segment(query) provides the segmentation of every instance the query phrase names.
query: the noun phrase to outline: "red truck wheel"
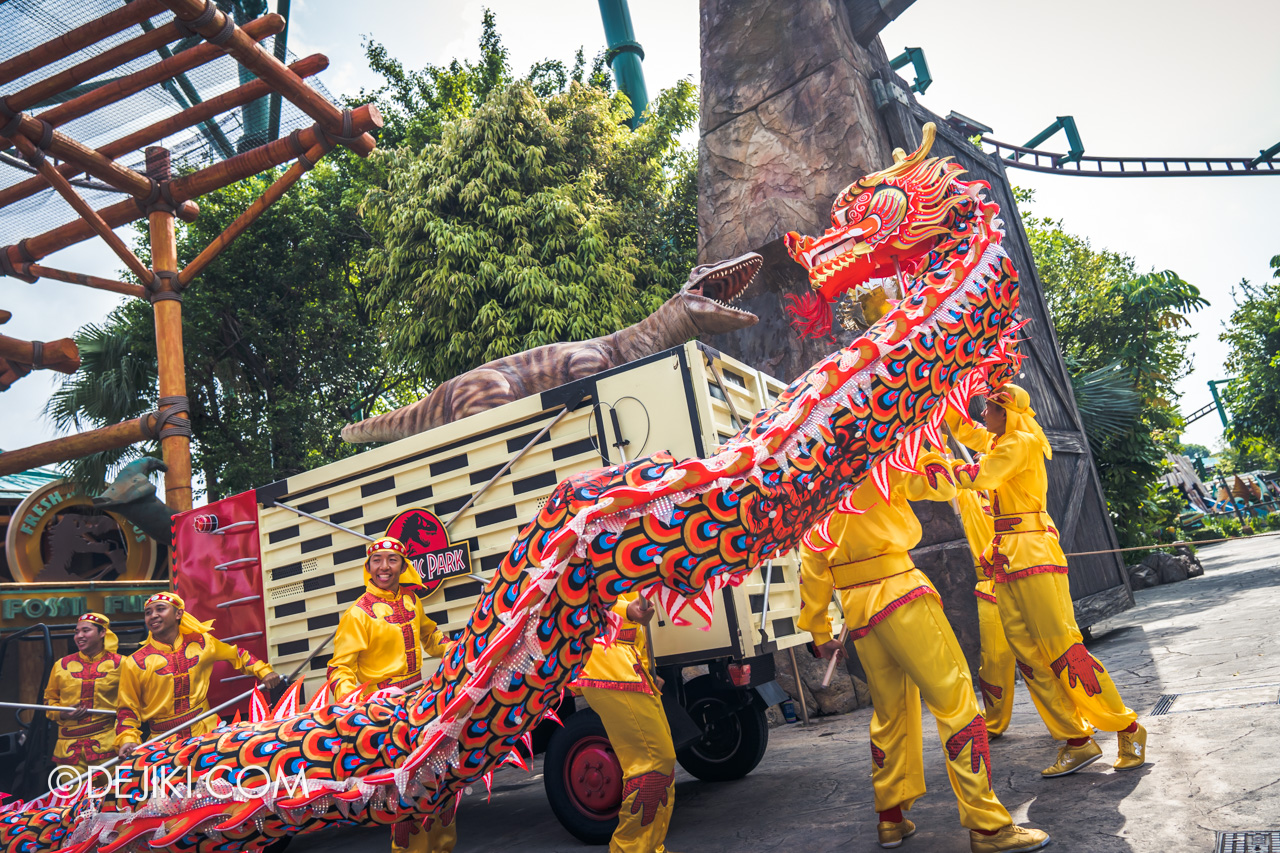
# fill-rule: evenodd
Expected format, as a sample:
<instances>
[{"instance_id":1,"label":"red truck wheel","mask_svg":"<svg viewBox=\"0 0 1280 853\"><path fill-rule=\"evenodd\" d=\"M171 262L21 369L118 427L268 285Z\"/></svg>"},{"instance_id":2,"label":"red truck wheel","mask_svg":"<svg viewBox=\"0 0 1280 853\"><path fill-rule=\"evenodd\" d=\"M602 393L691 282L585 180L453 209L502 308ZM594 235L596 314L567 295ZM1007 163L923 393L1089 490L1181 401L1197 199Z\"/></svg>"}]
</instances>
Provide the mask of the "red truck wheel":
<instances>
[{"instance_id":1,"label":"red truck wheel","mask_svg":"<svg viewBox=\"0 0 1280 853\"><path fill-rule=\"evenodd\" d=\"M583 709L570 716L563 727L552 735L544 758L543 779L548 801L559 822L575 837L588 844L606 844L617 827L617 816L622 797L623 775L602 723L595 712Z\"/></svg>"}]
</instances>

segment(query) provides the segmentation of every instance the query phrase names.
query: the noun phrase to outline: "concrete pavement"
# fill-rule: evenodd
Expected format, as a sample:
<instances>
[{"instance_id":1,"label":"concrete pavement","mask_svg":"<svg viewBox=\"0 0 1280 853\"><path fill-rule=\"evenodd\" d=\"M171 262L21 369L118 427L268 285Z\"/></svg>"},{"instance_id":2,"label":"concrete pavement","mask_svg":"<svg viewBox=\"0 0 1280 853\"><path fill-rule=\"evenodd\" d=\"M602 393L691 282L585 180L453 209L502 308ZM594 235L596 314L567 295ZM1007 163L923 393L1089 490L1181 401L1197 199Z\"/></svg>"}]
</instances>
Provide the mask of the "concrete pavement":
<instances>
[{"instance_id":1,"label":"concrete pavement","mask_svg":"<svg viewBox=\"0 0 1280 853\"><path fill-rule=\"evenodd\" d=\"M1115 736L1099 735L1105 759L1072 776L1044 781L1038 772L1054 760L1057 744L1050 739L1023 686L1017 688L1013 722L1005 736L991 743L995 790L1018 822L1044 828L1055 837L1051 849L1112 853L1158 853L1214 850L1215 832L1280 828L1280 536L1203 547L1204 577L1136 592L1137 607L1094 627L1090 650L1107 666L1125 699L1149 731L1150 763L1136 771L1114 772ZM772 729L769 749L757 770L735 783L705 784L677 770L676 805L667 846L675 853L792 850L812 853L877 851L867 732L870 710ZM483 790L462 800L457 851L520 851L524 853L581 853L589 849L559 827L544 799L540 761L530 774L508 768L496 777L492 805L484 802ZM925 754L929 792L909 814L920 830L899 849L933 853L963 853L969 849L945 775L941 746L926 721ZM296 840L290 850L309 853L388 850L385 831L341 830Z\"/></svg>"}]
</instances>

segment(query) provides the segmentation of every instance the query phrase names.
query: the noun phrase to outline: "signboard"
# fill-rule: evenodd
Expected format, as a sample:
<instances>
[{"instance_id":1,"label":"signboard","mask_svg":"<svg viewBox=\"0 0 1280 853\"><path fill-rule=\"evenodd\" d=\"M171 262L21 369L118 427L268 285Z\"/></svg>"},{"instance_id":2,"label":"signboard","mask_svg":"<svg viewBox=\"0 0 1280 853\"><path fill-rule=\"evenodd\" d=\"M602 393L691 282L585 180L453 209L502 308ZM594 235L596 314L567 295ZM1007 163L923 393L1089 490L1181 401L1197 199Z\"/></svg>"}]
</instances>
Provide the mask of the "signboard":
<instances>
[{"instance_id":1,"label":"signboard","mask_svg":"<svg viewBox=\"0 0 1280 853\"><path fill-rule=\"evenodd\" d=\"M157 545L142 530L119 514L94 508L92 499L73 482L63 479L47 483L28 495L16 509L8 525L5 544L7 561L14 581L19 583L97 581L115 580L144 581L152 578L156 567Z\"/></svg>"},{"instance_id":2,"label":"signboard","mask_svg":"<svg viewBox=\"0 0 1280 853\"><path fill-rule=\"evenodd\" d=\"M144 602L151 594L169 589L167 581L120 582L115 581L71 584L0 584L0 631L19 629L42 622L51 625L73 625L80 614L91 611L103 613L113 620L141 621Z\"/></svg>"},{"instance_id":3,"label":"signboard","mask_svg":"<svg viewBox=\"0 0 1280 853\"><path fill-rule=\"evenodd\" d=\"M415 508L403 512L395 517L388 527L385 535L400 540L406 547L409 559L424 580L425 590L420 597L427 598L436 592L447 578L469 575L473 572L469 542L452 543L443 525L436 515L425 509Z\"/></svg>"}]
</instances>

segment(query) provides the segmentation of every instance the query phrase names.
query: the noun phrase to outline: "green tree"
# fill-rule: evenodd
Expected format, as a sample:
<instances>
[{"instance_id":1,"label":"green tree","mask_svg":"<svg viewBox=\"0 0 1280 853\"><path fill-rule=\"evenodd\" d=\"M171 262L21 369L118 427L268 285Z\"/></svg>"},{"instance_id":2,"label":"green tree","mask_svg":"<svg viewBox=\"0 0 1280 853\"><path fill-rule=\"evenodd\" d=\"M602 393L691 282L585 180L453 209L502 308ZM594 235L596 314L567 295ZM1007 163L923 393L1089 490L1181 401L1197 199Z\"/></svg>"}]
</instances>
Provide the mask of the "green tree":
<instances>
[{"instance_id":1,"label":"green tree","mask_svg":"<svg viewBox=\"0 0 1280 853\"><path fill-rule=\"evenodd\" d=\"M1090 446L1097 463L1109 509L1122 547L1154 542L1167 517L1156 499L1166 453L1177 449L1182 422L1177 409L1176 382L1190 370L1188 314L1208 304L1195 287L1171 271L1140 273L1133 258L1118 252L1094 249L1086 238L1067 232L1060 221L1024 214L1027 232L1066 363L1075 385ZM1135 403L1128 418L1115 417L1128 403ZM1019 192L1019 202L1031 201L1030 192Z\"/></svg>"},{"instance_id":2,"label":"green tree","mask_svg":"<svg viewBox=\"0 0 1280 853\"><path fill-rule=\"evenodd\" d=\"M322 162L200 275L184 296L183 327L187 385L194 434L193 463L211 500L306 470L353 452L337 436L342 425L381 398L403 394L409 400L418 389L406 387L378 344L374 321L358 297L364 281L362 231L352 209L342 204L343 184L334 168ZM136 300L113 311L102 324L85 327L76 336L84 354L82 369L68 378L50 400L47 411L59 427L84 428L118 422L155 408L156 362L152 308ZM268 173L201 197L201 217L178 232L179 265L190 260L267 187L276 174ZM77 461L70 473L91 485L99 485L111 466L139 452L157 453L153 445Z\"/></svg>"},{"instance_id":3,"label":"green tree","mask_svg":"<svg viewBox=\"0 0 1280 853\"><path fill-rule=\"evenodd\" d=\"M1224 403L1230 415L1229 437L1241 455L1259 462L1275 457L1280 449L1280 254L1269 261L1274 273L1270 280L1257 285L1245 280L1232 292L1235 304L1228 327L1219 337L1231 347L1224 368L1232 380L1223 393Z\"/></svg>"},{"instance_id":4,"label":"green tree","mask_svg":"<svg viewBox=\"0 0 1280 853\"><path fill-rule=\"evenodd\" d=\"M657 97L647 121L633 132L623 124L631 112L625 98L571 80L565 90L540 98L532 83L519 80L493 92L465 118L447 123L440 140L417 151L405 147L383 155L389 184L365 198L366 223L376 240L370 267L379 279L369 298L383 316L388 353L414 367L417 376L429 384L443 381L489 360L555 341L585 339L619 329L653 312L685 279L696 249L694 160L678 143L678 134L691 127L696 115L693 85L686 80Z\"/></svg>"}]
</instances>

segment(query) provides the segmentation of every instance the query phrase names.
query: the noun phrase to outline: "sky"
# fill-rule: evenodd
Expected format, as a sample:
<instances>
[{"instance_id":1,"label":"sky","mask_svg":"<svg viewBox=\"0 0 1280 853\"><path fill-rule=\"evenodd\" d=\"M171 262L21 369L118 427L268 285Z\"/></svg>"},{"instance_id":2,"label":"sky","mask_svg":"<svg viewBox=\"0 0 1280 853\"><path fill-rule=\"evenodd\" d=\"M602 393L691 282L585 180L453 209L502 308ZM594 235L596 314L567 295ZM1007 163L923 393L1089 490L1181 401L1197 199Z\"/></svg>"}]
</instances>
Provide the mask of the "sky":
<instances>
[{"instance_id":1,"label":"sky","mask_svg":"<svg viewBox=\"0 0 1280 853\"><path fill-rule=\"evenodd\" d=\"M935 82L920 101L938 115L956 111L992 127L996 139L1021 145L1060 115L1074 115L1088 155L1127 156L1246 156L1280 141L1280 52L1274 49L1274 34L1280 30L1280 4L1264 0L1224 0L1209 7L1189 0L1078 0L1070 5L1022 0L919 0L880 34L891 57L907 46L923 48ZM1093 246L1132 254L1141 269L1172 269L1197 286L1212 305L1192 316L1191 373L1179 383L1184 414L1210 401L1206 381L1221 378L1226 349L1217 338L1232 308L1232 286L1244 277L1258 282L1270 275L1268 260L1280 252L1280 177L1101 179L1019 172L1010 173L1015 183L1036 190L1035 213L1063 220L1065 229L1089 238ZM289 47L297 54L326 53L332 66L321 78L334 94L351 94L379 83L364 64L363 41L372 37L410 68L476 56L483 7L491 7L517 73L544 58L571 60L580 45L590 58L605 45L597 4L588 0L455 2L371 0L293 0ZM48 280L32 285L0 277L0 306L15 314L3 333L25 339L48 340L70 335L85 323L100 321L123 297ZM700 79L697 0L633 0L630 7L651 97L681 78ZM0 447L14 449L57 435L40 413L59 375L37 371L0 394ZM48 265L115 278L120 265L99 240L51 256ZM1190 426L1183 440L1213 446L1220 440L1221 424L1212 415ZM1061 134L1040 147L1065 151Z\"/></svg>"}]
</instances>

